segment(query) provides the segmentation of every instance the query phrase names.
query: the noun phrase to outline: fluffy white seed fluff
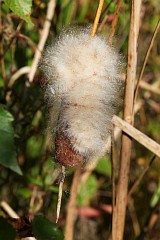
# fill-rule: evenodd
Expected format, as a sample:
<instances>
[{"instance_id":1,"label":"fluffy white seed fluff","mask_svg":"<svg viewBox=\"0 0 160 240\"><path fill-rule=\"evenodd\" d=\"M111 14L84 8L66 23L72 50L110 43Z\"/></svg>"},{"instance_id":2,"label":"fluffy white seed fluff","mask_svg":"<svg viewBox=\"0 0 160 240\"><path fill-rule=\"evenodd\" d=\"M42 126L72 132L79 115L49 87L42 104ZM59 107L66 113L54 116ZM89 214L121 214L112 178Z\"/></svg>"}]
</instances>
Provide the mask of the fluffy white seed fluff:
<instances>
[{"instance_id":1,"label":"fluffy white seed fluff","mask_svg":"<svg viewBox=\"0 0 160 240\"><path fill-rule=\"evenodd\" d=\"M42 68L48 83L48 86L46 91L50 98L55 101L60 99L62 108L57 128L61 128L63 125L67 125L68 127L64 134L71 140L74 150L82 155L87 159L104 154L106 142L109 135L110 135L112 126L111 121L113 114L117 113L121 102L123 87L121 80L119 78L120 61L118 55L113 48L111 48L103 37L98 35L92 38L89 33L91 29L87 28L71 28L63 31L54 43L47 47L43 55Z\"/></svg>"}]
</instances>

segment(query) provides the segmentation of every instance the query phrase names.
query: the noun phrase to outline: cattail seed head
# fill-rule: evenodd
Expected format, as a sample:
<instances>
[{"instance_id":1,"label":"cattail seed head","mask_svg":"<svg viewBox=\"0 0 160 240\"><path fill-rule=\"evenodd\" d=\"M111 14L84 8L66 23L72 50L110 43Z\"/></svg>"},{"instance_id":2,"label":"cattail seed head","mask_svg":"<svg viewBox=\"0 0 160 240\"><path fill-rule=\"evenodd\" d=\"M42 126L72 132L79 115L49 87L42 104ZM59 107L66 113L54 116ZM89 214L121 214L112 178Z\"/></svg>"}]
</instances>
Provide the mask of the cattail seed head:
<instances>
[{"instance_id":1,"label":"cattail seed head","mask_svg":"<svg viewBox=\"0 0 160 240\"><path fill-rule=\"evenodd\" d=\"M63 31L54 43L47 47L44 53L41 67L47 80L47 84L46 93L53 102L61 101L61 109L56 128L56 138L55 142L56 158L62 165L71 166L78 165L88 159L102 156L105 152L105 145L112 128L111 120L113 115L117 113L121 104L122 100L123 84L119 77L121 63L119 59L119 56L114 49L109 46L104 38L98 35L93 38L90 37L90 28L71 28Z\"/></svg>"}]
</instances>

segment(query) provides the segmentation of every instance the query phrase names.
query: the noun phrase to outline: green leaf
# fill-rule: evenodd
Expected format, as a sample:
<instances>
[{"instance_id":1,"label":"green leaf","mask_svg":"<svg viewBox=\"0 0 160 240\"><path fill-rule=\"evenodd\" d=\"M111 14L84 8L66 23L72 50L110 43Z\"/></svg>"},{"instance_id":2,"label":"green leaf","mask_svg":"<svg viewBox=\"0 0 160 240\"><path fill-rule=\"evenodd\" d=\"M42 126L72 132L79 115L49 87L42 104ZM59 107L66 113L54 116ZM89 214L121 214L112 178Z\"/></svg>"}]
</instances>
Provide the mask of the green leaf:
<instances>
[{"instance_id":1,"label":"green leaf","mask_svg":"<svg viewBox=\"0 0 160 240\"><path fill-rule=\"evenodd\" d=\"M111 162L107 159L104 157L100 159L96 167L96 171L99 173L106 175L110 177L111 175Z\"/></svg>"},{"instance_id":2,"label":"green leaf","mask_svg":"<svg viewBox=\"0 0 160 240\"><path fill-rule=\"evenodd\" d=\"M27 22L31 24L32 24L31 17L30 19L32 4L32 0L3 0L6 6L7 7L17 15L23 19Z\"/></svg>"},{"instance_id":3,"label":"green leaf","mask_svg":"<svg viewBox=\"0 0 160 240\"><path fill-rule=\"evenodd\" d=\"M23 197L27 199L28 198L30 198L31 194L32 191L30 189L26 188L19 188L21 189L17 189L17 193L18 195Z\"/></svg>"},{"instance_id":4,"label":"green leaf","mask_svg":"<svg viewBox=\"0 0 160 240\"><path fill-rule=\"evenodd\" d=\"M160 200L160 181L159 179L159 183L155 192L153 195L153 197L152 197L150 205L152 208L156 206L156 205Z\"/></svg>"},{"instance_id":5,"label":"green leaf","mask_svg":"<svg viewBox=\"0 0 160 240\"><path fill-rule=\"evenodd\" d=\"M1 217L0 218L0 239L9 240L15 240L16 236L16 232L13 228L7 221L5 218Z\"/></svg>"},{"instance_id":6,"label":"green leaf","mask_svg":"<svg viewBox=\"0 0 160 240\"><path fill-rule=\"evenodd\" d=\"M14 130L12 126L13 116L6 110L4 108L1 104L0 106L0 164L8 168L21 175L22 175L22 173L17 161L17 156L15 147L14 142Z\"/></svg>"},{"instance_id":7,"label":"green leaf","mask_svg":"<svg viewBox=\"0 0 160 240\"><path fill-rule=\"evenodd\" d=\"M34 176L27 175L27 181L28 181L33 184L41 187L43 186L43 182L42 178L38 178Z\"/></svg>"},{"instance_id":8,"label":"green leaf","mask_svg":"<svg viewBox=\"0 0 160 240\"><path fill-rule=\"evenodd\" d=\"M81 205L85 206L88 205L90 201L94 196L97 190L97 182L96 178L92 175L90 175L86 183L81 186L78 196L77 201L78 201L78 205L83 206Z\"/></svg>"},{"instance_id":9,"label":"green leaf","mask_svg":"<svg viewBox=\"0 0 160 240\"><path fill-rule=\"evenodd\" d=\"M62 239L64 238L62 233L58 228L57 230L57 226L50 221L44 216L43 215L39 215L34 218L32 225L32 230L34 235L37 240L64 240Z\"/></svg>"},{"instance_id":10,"label":"green leaf","mask_svg":"<svg viewBox=\"0 0 160 240\"><path fill-rule=\"evenodd\" d=\"M33 159L41 157L43 150L43 137L41 136L32 136L28 139L26 149L26 153L27 157Z\"/></svg>"}]
</instances>

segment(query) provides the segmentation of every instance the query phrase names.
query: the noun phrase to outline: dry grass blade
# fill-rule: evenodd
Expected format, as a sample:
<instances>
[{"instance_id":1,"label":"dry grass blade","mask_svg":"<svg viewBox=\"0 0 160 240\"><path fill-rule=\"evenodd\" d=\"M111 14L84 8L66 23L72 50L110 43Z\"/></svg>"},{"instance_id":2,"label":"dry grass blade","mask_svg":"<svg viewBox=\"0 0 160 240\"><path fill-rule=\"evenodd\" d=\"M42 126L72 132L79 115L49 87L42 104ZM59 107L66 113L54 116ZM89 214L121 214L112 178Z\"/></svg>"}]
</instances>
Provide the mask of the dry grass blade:
<instances>
[{"instance_id":1,"label":"dry grass blade","mask_svg":"<svg viewBox=\"0 0 160 240\"><path fill-rule=\"evenodd\" d=\"M112 174L111 178L112 178L112 226L115 227L114 223L115 219L114 220L115 214L113 214L113 213L115 210L116 196L116 192L115 177L116 164L115 157L115 147L116 131L115 132L116 128L117 127L113 126L112 137L112 146L111 144L112 150ZM115 237L116 229L113 229L113 233L112 238L114 239Z\"/></svg>"},{"instance_id":2,"label":"dry grass blade","mask_svg":"<svg viewBox=\"0 0 160 240\"><path fill-rule=\"evenodd\" d=\"M0 205L7 213L10 217L15 218L19 218L18 214L9 206L7 202L3 201L2 202L1 200Z\"/></svg>"},{"instance_id":3,"label":"dry grass blade","mask_svg":"<svg viewBox=\"0 0 160 240\"><path fill-rule=\"evenodd\" d=\"M93 25L90 35L92 36L90 37L94 37L95 34L97 30L98 24L101 14L104 2L104 0L99 0L99 3L96 15Z\"/></svg>"},{"instance_id":4,"label":"dry grass blade","mask_svg":"<svg viewBox=\"0 0 160 240\"><path fill-rule=\"evenodd\" d=\"M44 25L43 29L41 33L41 37L36 50L32 64L31 69L28 75L29 79L29 82L32 82L34 78L37 68L41 55L42 52L46 41L49 33L49 30L51 25L51 21L54 15L55 5L56 5L55 0L50 0L48 4L46 19Z\"/></svg>"},{"instance_id":5,"label":"dry grass blade","mask_svg":"<svg viewBox=\"0 0 160 240\"><path fill-rule=\"evenodd\" d=\"M129 136L133 138L141 144L151 151L156 155L160 157L160 145L156 142L138 130L131 125L126 122L118 117L116 116L114 116L112 120L113 123L123 131L129 135Z\"/></svg>"},{"instance_id":6,"label":"dry grass blade","mask_svg":"<svg viewBox=\"0 0 160 240\"><path fill-rule=\"evenodd\" d=\"M65 168L66 167L62 166L61 173L62 175L60 180L59 189L58 198L57 209L56 224L58 222L60 213L61 204L63 189L63 185L65 178Z\"/></svg>"}]
</instances>

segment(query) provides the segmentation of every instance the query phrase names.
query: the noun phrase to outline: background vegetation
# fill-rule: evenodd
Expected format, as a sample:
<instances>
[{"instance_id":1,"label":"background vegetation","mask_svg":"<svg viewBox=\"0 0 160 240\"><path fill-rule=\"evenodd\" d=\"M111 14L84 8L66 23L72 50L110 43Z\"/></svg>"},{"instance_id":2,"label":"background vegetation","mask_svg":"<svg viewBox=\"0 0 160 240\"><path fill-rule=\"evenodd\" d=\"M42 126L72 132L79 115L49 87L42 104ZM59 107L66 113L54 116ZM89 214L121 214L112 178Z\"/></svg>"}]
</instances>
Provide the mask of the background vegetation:
<instances>
[{"instance_id":1,"label":"background vegetation","mask_svg":"<svg viewBox=\"0 0 160 240\"><path fill-rule=\"evenodd\" d=\"M15 0L1 0L0 27L0 119L0 197L1 202L0 215L0 238L6 240L30 236L33 234L37 239L59 239L63 239L63 233L65 224L66 208L69 197L74 169L68 169L64 187L60 219L57 228L55 224L58 186L60 180L59 169L54 163L51 136L53 127L51 121L48 116L49 108L43 97L43 88L45 80L37 68L34 81L30 83L28 79L28 75L30 68L26 68L23 75L17 75L23 67L31 66L45 21L48 1L35 0L31 1ZM129 240L136 239L148 239L155 240L160 238L160 162L158 158L153 159L152 165L148 167L153 154L137 143L133 142L129 189L133 186L137 179L145 173L135 189L129 200L125 228L125 239ZM77 198L77 214L75 228L75 240L86 239L109 239L111 228L111 207L112 201L111 170L110 155L99 161L97 166L89 177L86 183L82 185ZM135 126L141 131L156 141L160 142L160 64L160 34L158 33L148 60L138 94L137 105L138 110L135 116ZM48 44L58 33L62 27L72 24L88 24L93 22L97 7L98 1L88 0L57 0L54 14L47 42ZM140 72L149 45L160 15L160 3L155 0L145 0L142 7L140 31L138 43L138 65L137 78ZM115 35L114 44L126 61L130 17L131 1L125 0L122 4ZM104 6L100 21L99 30L107 39L109 34L114 13L117 5L117 1L111 0L106 0ZM8 203L21 219L18 223L8 218L13 216L6 208L4 203ZM116 165L116 178L118 174L119 161Z\"/></svg>"}]
</instances>

